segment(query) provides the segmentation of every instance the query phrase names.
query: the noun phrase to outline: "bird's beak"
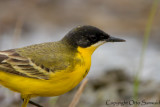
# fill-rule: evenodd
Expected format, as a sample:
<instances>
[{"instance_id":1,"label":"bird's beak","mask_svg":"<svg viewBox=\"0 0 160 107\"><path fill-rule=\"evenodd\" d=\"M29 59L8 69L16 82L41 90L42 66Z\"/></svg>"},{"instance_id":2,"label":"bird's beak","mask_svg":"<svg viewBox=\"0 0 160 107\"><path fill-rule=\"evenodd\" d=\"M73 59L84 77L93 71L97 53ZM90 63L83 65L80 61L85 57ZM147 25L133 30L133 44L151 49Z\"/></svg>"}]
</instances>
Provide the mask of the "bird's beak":
<instances>
[{"instance_id":1,"label":"bird's beak","mask_svg":"<svg viewBox=\"0 0 160 107\"><path fill-rule=\"evenodd\" d=\"M114 37L111 37L111 36L107 39L105 40L108 42L125 42L125 40L123 39L118 38Z\"/></svg>"}]
</instances>

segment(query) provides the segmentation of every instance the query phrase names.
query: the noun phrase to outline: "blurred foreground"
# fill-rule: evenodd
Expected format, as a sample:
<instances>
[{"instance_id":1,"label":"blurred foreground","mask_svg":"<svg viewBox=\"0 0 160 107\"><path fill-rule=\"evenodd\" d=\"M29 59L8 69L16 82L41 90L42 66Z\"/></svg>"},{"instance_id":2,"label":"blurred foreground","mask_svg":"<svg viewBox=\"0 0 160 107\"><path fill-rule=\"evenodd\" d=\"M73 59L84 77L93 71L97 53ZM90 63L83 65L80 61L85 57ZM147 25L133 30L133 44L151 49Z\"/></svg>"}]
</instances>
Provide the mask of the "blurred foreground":
<instances>
[{"instance_id":1,"label":"blurred foreground","mask_svg":"<svg viewBox=\"0 0 160 107\"><path fill-rule=\"evenodd\" d=\"M120 69L114 69L104 73L103 75L93 78L89 79L89 80L83 92L79 102L77 106L75 107L114 107L114 104L119 107L131 107L136 105L136 102L130 102L130 104L124 104L123 106L123 103L117 104L116 102L121 102L128 101L128 102L133 100L133 88L134 78L130 76L122 70ZM150 102L159 102L160 96L160 85L156 85L159 83L149 80L146 81L140 81L140 83L139 98L138 102L143 102L141 101ZM44 106L45 107L68 107L72 100L79 86L78 86L71 91L59 97L46 98L44 97L33 98L32 101L34 101L39 104ZM1 96L1 105L0 107L19 107L22 102L18 93L16 95L1 88L0 92L5 91L5 96ZM159 104L154 105L152 104L144 104L142 103L137 106L139 107L159 107ZM35 106L30 105L30 103L28 107L33 107ZM108 106L106 103L108 100ZM116 103L110 104L113 102L115 102Z\"/></svg>"}]
</instances>

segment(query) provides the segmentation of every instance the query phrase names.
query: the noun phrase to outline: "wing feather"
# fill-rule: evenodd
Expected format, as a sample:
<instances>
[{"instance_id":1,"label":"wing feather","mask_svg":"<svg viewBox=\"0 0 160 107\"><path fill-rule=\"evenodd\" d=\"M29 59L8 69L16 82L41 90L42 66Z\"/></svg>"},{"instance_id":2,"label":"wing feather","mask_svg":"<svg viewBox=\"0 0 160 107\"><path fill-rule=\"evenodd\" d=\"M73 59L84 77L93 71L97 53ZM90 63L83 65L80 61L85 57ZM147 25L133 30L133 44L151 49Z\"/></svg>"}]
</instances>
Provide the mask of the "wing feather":
<instances>
[{"instance_id":1,"label":"wing feather","mask_svg":"<svg viewBox=\"0 0 160 107\"><path fill-rule=\"evenodd\" d=\"M40 79L49 79L49 75L50 71L49 69L45 70L47 69L42 65L40 66L35 64L34 61L33 61L29 58L24 57L19 55L15 50L8 50L6 51L0 51L0 71L2 71L10 73L17 75L33 78Z\"/></svg>"}]
</instances>

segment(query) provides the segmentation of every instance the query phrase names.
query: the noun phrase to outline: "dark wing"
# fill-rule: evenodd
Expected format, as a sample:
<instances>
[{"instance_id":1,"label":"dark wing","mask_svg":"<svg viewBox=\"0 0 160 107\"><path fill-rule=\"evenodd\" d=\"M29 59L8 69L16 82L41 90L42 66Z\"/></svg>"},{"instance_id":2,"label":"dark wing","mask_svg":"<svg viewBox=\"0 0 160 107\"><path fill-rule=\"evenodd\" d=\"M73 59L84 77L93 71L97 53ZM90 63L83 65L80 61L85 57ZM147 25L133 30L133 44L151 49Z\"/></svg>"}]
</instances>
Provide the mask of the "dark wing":
<instances>
[{"instance_id":1,"label":"dark wing","mask_svg":"<svg viewBox=\"0 0 160 107\"><path fill-rule=\"evenodd\" d=\"M22 76L27 77L39 79L49 79L49 74L52 73L48 70L50 69L45 68L43 65L39 66L34 63L35 62L30 59L22 56L21 56L14 50L9 50L5 51L0 51L0 72L6 72L11 73L13 74Z\"/></svg>"}]
</instances>

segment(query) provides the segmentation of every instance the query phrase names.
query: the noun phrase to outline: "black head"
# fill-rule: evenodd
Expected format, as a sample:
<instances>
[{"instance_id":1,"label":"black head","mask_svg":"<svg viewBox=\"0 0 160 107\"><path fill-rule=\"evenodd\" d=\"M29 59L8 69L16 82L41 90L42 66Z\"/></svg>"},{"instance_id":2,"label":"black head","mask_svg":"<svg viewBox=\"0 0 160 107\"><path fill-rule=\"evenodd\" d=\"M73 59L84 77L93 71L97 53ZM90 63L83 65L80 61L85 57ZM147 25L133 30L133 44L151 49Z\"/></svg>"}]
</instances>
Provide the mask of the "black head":
<instances>
[{"instance_id":1,"label":"black head","mask_svg":"<svg viewBox=\"0 0 160 107\"><path fill-rule=\"evenodd\" d=\"M66 42L73 46L77 47L78 46L85 48L95 44L101 41L104 42L122 42L126 40L111 37L111 36L107 34L101 30L95 27L91 26L79 26L75 28L70 31L70 32L61 40Z\"/></svg>"}]
</instances>

